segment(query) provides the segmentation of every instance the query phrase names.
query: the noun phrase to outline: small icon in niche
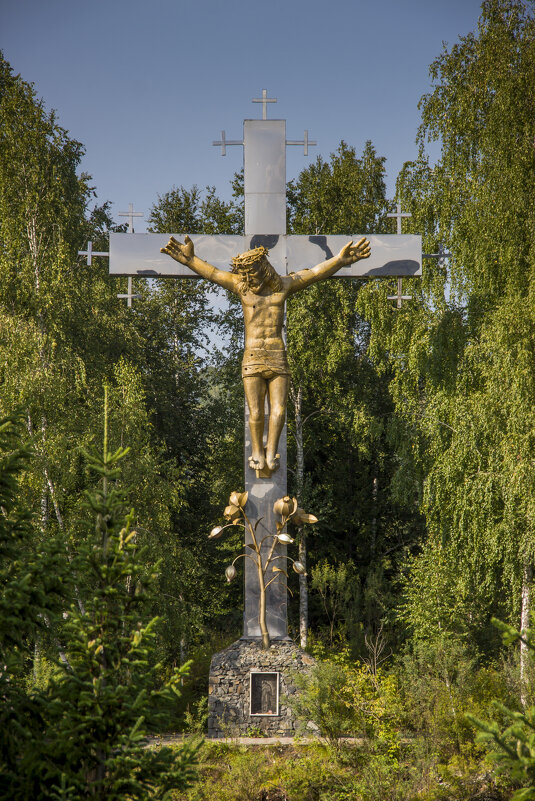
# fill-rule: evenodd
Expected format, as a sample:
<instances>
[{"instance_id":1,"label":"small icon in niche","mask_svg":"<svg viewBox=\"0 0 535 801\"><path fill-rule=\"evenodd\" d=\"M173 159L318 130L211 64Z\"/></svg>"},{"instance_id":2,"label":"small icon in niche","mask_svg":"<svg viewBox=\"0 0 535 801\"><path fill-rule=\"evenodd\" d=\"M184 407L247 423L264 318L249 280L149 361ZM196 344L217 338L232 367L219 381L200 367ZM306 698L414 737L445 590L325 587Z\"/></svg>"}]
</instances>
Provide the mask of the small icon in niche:
<instances>
[{"instance_id":1,"label":"small icon in niche","mask_svg":"<svg viewBox=\"0 0 535 801\"><path fill-rule=\"evenodd\" d=\"M251 673L251 715L278 715L278 673Z\"/></svg>"}]
</instances>

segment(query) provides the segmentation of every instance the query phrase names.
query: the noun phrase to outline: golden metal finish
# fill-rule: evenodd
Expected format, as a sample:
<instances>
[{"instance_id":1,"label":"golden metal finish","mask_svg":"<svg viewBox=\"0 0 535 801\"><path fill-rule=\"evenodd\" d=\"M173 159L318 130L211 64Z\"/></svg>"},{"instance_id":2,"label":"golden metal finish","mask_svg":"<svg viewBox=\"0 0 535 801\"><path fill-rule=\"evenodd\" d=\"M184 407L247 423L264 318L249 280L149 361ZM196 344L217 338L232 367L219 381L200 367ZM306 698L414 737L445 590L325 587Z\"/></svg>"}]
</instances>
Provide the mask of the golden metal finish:
<instances>
[{"instance_id":1,"label":"golden metal finish","mask_svg":"<svg viewBox=\"0 0 535 801\"><path fill-rule=\"evenodd\" d=\"M213 539L220 536L225 529L234 525L241 525L250 535L251 543L245 543L246 551L238 555L225 570L225 575L228 582L232 581L237 575L235 563L238 559L248 557L256 564L259 586L259 624L262 637L262 647L267 650L270 646L269 633L266 622L266 590L272 582L276 580L279 572L288 577L285 569L273 564L276 560L285 559L291 563L295 573L305 574L303 563L288 556L275 555L275 548L278 542L291 545L295 540L284 530L289 521L301 526L304 522L313 523L318 521L314 515L307 514L298 507L297 500L288 496L278 499L274 504L274 510L282 519L276 523L276 533L269 533L260 539L257 535L261 518L253 524L245 512L248 493L232 492L228 504L224 511L224 517L230 521L226 526L215 526L208 536ZM270 538L272 542L266 559L262 559L262 544ZM271 571L267 570L271 565Z\"/></svg>"},{"instance_id":2,"label":"golden metal finish","mask_svg":"<svg viewBox=\"0 0 535 801\"><path fill-rule=\"evenodd\" d=\"M290 375L282 333L286 297L333 275L340 269L370 256L371 250L368 240L363 237L355 244L350 242L342 248L338 255L310 269L305 269L287 276L279 276L267 259L268 251L262 246L233 257L232 272L222 271L197 257L191 240L187 235L182 245L173 236L161 251L189 268L198 275L240 296L245 324L245 343L242 370L243 383L250 414L249 420L252 448L248 466L257 471L257 477L269 477L280 466L280 456L277 452L280 435L284 426ZM264 424L264 406L266 394L269 402L269 419L266 449L263 444Z\"/></svg>"}]
</instances>

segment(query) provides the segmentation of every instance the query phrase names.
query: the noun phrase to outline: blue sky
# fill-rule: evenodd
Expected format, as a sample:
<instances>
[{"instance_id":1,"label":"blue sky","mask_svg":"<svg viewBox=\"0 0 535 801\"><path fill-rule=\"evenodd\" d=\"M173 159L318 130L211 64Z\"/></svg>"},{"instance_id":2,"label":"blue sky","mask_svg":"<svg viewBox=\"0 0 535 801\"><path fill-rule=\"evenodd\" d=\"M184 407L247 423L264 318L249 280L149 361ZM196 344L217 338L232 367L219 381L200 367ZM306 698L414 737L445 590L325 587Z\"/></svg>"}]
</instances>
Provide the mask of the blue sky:
<instances>
[{"instance_id":1,"label":"blue sky","mask_svg":"<svg viewBox=\"0 0 535 801\"><path fill-rule=\"evenodd\" d=\"M317 154L327 158L342 138L360 152L366 140L371 139L379 154L386 157L388 193L392 197L396 176L404 161L416 156L415 137L419 122L418 100L430 88L429 65L446 44L450 46L476 26L480 11L480 0L323 0L247 0L181 2L163 0L0 0L0 46L16 72L33 85L48 107L57 110L60 124L87 147L81 168L92 174L99 201L111 200L114 216L133 202L136 210L147 212L159 195L178 185L215 185L220 196L230 198L230 178L242 166L242 148L229 148L226 158L211 144L224 128L228 139L241 139L243 119L261 117L261 106L250 103L264 88L279 101L268 106L268 117L287 119L287 137L301 140L305 128L318 144L307 159L300 148L288 148L287 178L295 177ZM142 222L135 226L137 232L145 230Z\"/></svg>"}]
</instances>

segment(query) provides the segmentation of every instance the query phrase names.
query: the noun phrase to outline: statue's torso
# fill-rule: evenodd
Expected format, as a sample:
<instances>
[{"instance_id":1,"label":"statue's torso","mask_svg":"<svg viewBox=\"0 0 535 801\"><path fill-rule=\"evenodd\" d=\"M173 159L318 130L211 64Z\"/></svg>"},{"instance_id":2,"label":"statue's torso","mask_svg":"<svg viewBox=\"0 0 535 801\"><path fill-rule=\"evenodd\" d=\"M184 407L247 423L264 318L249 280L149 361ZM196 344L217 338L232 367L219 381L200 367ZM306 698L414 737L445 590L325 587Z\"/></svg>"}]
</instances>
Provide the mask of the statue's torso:
<instances>
[{"instance_id":1,"label":"statue's torso","mask_svg":"<svg viewBox=\"0 0 535 801\"><path fill-rule=\"evenodd\" d=\"M284 349L284 342L282 336L284 317L284 305L286 297L286 292L276 292L268 294L256 294L248 292L240 295L243 311L245 327L245 349L279 350Z\"/></svg>"}]
</instances>

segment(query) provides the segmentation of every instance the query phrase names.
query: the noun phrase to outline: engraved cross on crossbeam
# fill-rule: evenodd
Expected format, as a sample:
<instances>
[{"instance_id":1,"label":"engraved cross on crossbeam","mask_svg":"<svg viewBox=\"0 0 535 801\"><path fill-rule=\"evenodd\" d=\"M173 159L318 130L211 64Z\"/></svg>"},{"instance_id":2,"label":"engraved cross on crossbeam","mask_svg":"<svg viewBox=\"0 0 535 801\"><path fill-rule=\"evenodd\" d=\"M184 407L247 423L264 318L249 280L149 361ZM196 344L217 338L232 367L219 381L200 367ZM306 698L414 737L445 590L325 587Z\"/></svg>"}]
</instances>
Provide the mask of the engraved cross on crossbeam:
<instances>
[{"instance_id":1,"label":"engraved cross on crossbeam","mask_svg":"<svg viewBox=\"0 0 535 801\"><path fill-rule=\"evenodd\" d=\"M166 247L171 234L183 243L187 234L196 256L204 262L209 272L213 268L228 273L231 260L246 251L264 246L269 252L269 262L280 276L287 277L331 259L352 239L356 242L361 239L361 231L350 236L328 235L293 236L286 233L286 126L286 120L262 120L243 120L243 141L231 143L244 145L244 178L245 230L243 235L204 235L183 231L160 234L110 234L110 274L148 277L167 276L194 279L200 277L186 265L172 259L159 249ZM371 245L371 256L341 268L331 280L359 277L419 276L421 272L421 236L397 234L393 235L366 235ZM262 520L261 526L270 533L275 531L274 501L287 494L286 425L282 429L278 441L279 468L262 476L249 466L251 434L246 407L245 452L245 489L249 495L247 512L250 519ZM266 591L266 620L271 640L287 638L287 596L285 575L281 571ZM245 559L245 582L244 638L260 638L258 581L255 564ZM272 409L268 408L262 429L266 432L271 424ZM222 132L222 140L213 144L221 147L224 156L229 143ZM285 554L285 546L277 544L278 553ZM303 145L311 144L306 133ZM261 102L274 101L266 95Z\"/></svg>"}]
</instances>

